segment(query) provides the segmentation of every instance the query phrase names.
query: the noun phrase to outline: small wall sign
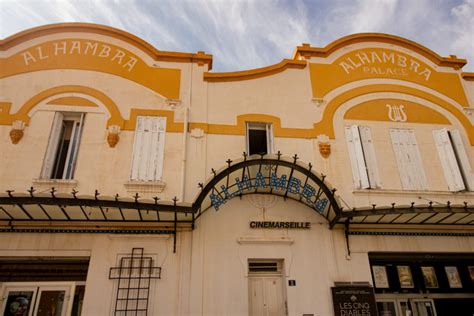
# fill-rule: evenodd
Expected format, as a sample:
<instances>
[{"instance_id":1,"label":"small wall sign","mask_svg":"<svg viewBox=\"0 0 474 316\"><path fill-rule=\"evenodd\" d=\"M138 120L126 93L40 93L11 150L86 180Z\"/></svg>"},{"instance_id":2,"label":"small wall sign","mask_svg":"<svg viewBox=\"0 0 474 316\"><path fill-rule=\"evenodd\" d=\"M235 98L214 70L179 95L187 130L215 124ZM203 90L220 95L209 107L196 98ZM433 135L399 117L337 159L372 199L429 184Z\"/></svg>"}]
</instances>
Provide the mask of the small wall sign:
<instances>
[{"instance_id":1,"label":"small wall sign","mask_svg":"<svg viewBox=\"0 0 474 316\"><path fill-rule=\"evenodd\" d=\"M290 280L288 281L289 285L290 286L296 286L296 280Z\"/></svg>"},{"instance_id":2,"label":"small wall sign","mask_svg":"<svg viewBox=\"0 0 474 316\"><path fill-rule=\"evenodd\" d=\"M310 222L304 222L282 221L251 221L249 226L253 229L258 228L263 228L267 229L271 228L282 229L284 228L289 229L310 229Z\"/></svg>"}]
</instances>

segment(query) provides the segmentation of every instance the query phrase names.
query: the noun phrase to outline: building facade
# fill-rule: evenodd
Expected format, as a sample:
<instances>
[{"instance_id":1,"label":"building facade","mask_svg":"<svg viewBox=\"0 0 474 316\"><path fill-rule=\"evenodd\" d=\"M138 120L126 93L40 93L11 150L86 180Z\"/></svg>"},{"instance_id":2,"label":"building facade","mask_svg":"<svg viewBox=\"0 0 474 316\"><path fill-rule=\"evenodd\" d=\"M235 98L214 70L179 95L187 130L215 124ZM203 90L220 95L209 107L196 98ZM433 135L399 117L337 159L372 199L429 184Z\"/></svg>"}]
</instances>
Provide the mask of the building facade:
<instances>
[{"instance_id":1,"label":"building facade","mask_svg":"<svg viewBox=\"0 0 474 316\"><path fill-rule=\"evenodd\" d=\"M391 35L371 33L349 35L319 49L306 44L297 47L292 58L264 68L226 73L212 73L212 54L162 51L124 31L93 24L67 23L29 29L0 41L0 308L4 315L373 315L473 315L474 306L474 74L461 71L466 61L453 55L443 57L417 43Z\"/></svg>"}]
</instances>

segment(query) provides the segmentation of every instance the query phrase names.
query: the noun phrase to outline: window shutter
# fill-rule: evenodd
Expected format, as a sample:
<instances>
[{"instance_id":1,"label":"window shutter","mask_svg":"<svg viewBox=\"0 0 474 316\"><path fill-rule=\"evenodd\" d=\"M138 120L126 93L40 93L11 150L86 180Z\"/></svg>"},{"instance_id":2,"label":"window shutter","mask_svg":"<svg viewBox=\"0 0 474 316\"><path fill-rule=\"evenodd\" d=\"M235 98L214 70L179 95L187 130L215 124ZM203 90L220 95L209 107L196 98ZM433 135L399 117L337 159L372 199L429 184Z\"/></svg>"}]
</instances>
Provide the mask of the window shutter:
<instances>
[{"instance_id":1,"label":"window shutter","mask_svg":"<svg viewBox=\"0 0 474 316\"><path fill-rule=\"evenodd\" d=\"M40 177L43 179L47 179L51 178L52 171L58 145L62 128L62 124L64 116L61 112L56 112L52 124L51 131L45 156L43 166Z\"/></svg>"},{"instance_id":2,"label":"window shutter","mask_svg":"<svg viewBox=\"0 0 474 316\"><path fill-rule=\"evenodd\" d=\"M68 151L68 156L66 160L66 164L64 173L63 178L66 179L72 179L73 177L79 146L83 128L85 114L82 112L79 121L75 121L74 126Z\"/></svg>"},{"instance_id":3,"label":"window shutter","mask_svg":"<svg viewBox=\"0 0 474 316\"><path fill-rule=\"evenodd\" d=\"M137 116L137 121L132 161L131 180L155 181L161 179L164 153L164 139L166 123L166 118L160 117Z\"/></svg>"},{"instance_id":4,"label":"window shutter","mask_svg":"<svg viewBox=\"0 0 474 316\"><path fill-rule=\"evenodd\" d=\"M139 115L136 119L136 124L135 137L132 158L132 164L131 175L130 179L133 180L139 180L139 167L141 159L142 147L142 142L144 126L144 117L140 116Z\"/></svg>"},{"instance_id":5,"label":"window shutter","mask_svg":"<svg viewBox=\"0 0 474 316\"><path fill-rule=\"evenodd\" d=\"M353 177L354 184L355 188L360 188L364 189L370 187L366 169L365 164L358 128L355 124L354 126L348 127L345 128L346 138L350 160Z\"/></svg>"},{"instance_id":6,"label":"window shutter","mask_svg":"<svg viewBox=\"0 0 474 316\"><path fill-rule=\"evenodd\" d=\"M461 172L465 181L464 183L466 187L466 189L471 191L474 190L474 180L472 174L472 169L465 149L459 130L450 131L451 139L454 149L458 159L458 162L460 166Z\"/></svg>"},{"instance_id":7,"label":"window shutter","mask_svg":"<svg viewBox=\"0 0 474 316\"><path fill-rule=\"evenodd\" d=\"M359 128L363 151L369 180L370 186L372 188L382 187L381 186L378 170L376 156L372 138L371 135L371 131L369 127L360 126Z\"/></svg>"},{"instance_id":8,"label":"window shutter","mask_svg":"<svg viewBox=\"0 0 474 316\"><path fill-rule=\"evenodd\" d=\"M393 147L399 170L402 188L406 190L425 190L428 188L427 181L422 162L415 136L414 131L401 129L390 129L390 133Z\"/></svg>"},{"instance_id":9,"label":"window shutter","mask_svg":"<svg viewBox=\"0 0 474 316\"><path fill-rule=\"evenodd\" d=\"M462 177L450 139L447 129L442 129L433 131L433 133L441 164L450 191L459 191L465 189Z\"/></svg>"},{"instance_id":10,"label":"window shutter","mask_svg":"<svg viewBox=\"0 0 474 316\"><path fill-rule=\"evenodd\" d=\"M409 147L409 155L410 159L413 158L412 165L412 171L413 169L412 177L413 181L416 185L415 189L428 190L428 184L425 172L424 171L424 167L419 150L416 139L415 134L413 130L406 130L407 134Z\"/></svg>"},{"instance_id":11,"label":"window shutter","mask_svg":"<svg viewBox=\"0 0 474 316\"><path fill-rule=\"evenodd\" d=\"M267 153L270 154L274 152L273 135L273 128L272 124L266 124L266 129L267 147Z\"/></svg>"}]
</instances>

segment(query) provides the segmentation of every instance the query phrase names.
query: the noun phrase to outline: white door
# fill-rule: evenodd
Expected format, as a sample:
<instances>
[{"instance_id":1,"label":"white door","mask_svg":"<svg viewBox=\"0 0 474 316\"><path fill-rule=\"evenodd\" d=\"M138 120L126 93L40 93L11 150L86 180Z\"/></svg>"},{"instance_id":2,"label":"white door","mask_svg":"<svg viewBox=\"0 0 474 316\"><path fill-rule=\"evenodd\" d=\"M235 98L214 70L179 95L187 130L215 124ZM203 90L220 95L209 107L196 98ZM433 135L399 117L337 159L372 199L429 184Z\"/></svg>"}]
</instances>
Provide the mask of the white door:
<instances>
[{"instance_id":1,"label":"white door","mask_svg":"<svg viewBox=\"0 0 474 316\"><path fill-rule=\"evenodd\" d=\"M281 276L249 276L249 294L250 316L286 316L286 303L284 297L284 293L283 280Z\"/></svg>"},{"instance_id":2,"label":"white door","mask_svg":"<svg viewBox=\"0 0 474 316\"><path fill-rule=\"evenodd\" d=\"M15 283L3 283L1 291L1 307L2 315L11 316L61 316L70 315L74 296L75 284L71 282L17 282Z\"/></svg>"}]
</instances>

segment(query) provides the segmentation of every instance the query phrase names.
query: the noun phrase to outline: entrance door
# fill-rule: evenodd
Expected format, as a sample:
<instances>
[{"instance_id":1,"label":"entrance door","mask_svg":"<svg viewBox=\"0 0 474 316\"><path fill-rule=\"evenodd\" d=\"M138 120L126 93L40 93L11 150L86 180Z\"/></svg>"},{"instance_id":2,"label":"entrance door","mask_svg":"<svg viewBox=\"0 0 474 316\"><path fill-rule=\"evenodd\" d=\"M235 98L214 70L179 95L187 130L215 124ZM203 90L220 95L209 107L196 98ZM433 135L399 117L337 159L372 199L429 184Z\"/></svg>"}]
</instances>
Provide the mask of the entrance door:
<instances>
[{"instance_id":1,"label":"entrance door","mask_svg":"<svg viewBox=\"0 0 474 316\"><path fill-rule=\"evenodd\" d=\"M434 303L432 299L411 299L410 301L413 311L413 315L416 316L437 316Z\"/></svg>"},{"instance_id":2,"label":"entrance door","mask_svg":"<svg viewBox=\"0 0 474 316\"><path fill-rule=\"evenodd\" d=\"M286 297L283 279L281 271L282 262L272 261L251 261L249 264L249 312L250 316L283 316L287 315Z\"/></svg>"},{"instance_id":3,"label":"entrance door","mask_svg":"<svg viewBox=\"0 0 474 316\"><path fill-rule=\"evenodd\" d=\"M72 300L74 293L75 284L72 282L55 282L33 283L26 282L22 283L4 283L2 287L2 305L0 311L2 311L4 316L61 316L70 315L72 306Z\"/></svg>"}]
</instances>

